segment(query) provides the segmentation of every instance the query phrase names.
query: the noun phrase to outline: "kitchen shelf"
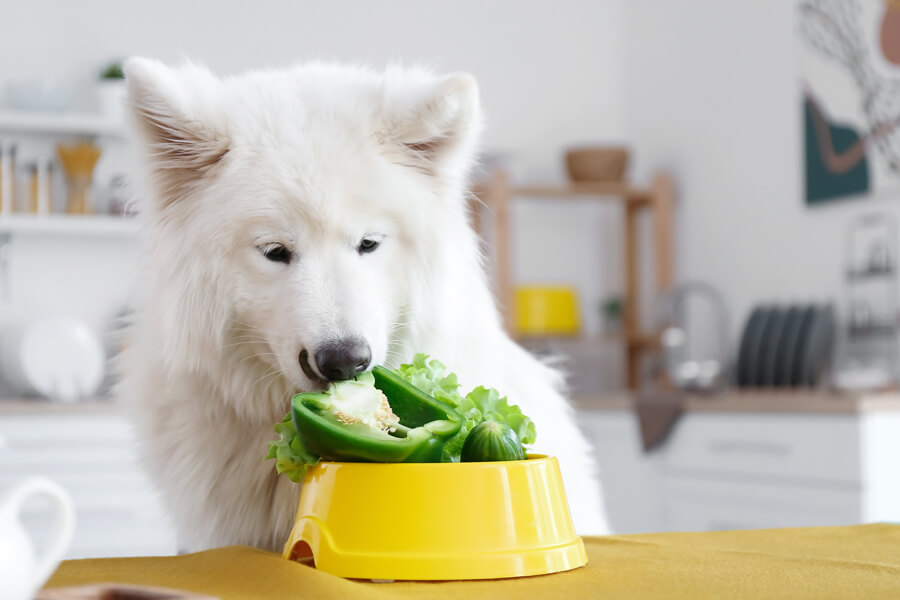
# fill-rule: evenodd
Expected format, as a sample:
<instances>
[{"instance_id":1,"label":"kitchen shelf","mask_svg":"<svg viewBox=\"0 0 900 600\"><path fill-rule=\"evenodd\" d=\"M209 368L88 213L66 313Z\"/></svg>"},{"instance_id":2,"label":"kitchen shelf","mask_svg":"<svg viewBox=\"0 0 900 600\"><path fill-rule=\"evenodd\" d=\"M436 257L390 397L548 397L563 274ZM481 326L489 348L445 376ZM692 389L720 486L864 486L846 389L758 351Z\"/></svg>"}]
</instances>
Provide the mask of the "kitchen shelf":
<instances>
[{"instance_id":1,"label":"kitchen shelf","mask_svg":"<svg viewBox=\"0 0 900 600\"><path fill-rule=\"evenodd\" d=\"M858 281L876 279L884 279L892 281L895 275L895 270L891 267L885 268L872 268L852 270L847 270L847 277L849 280Z\"/></svg>"},{"instance_id":2,"label":"kitchen shelf","mask_svg":"<svg viewBox=\"0 0 900 600\"><path fill-rule=\"evenodd\" d=\"M549 199L562 197L589 200L599 199L616 200L623 198L639 201L649 201L652 197L652 191L636 187L624 182L574 182L563 185L557 186L520 186L513 189L515 196L545 198Z\"/></svg>"},{"instance_id":3,"label":"kitchen shelf","mask_svg":"<svg viewBox=\"0 0 900 600\"><path fill-rule=\"evenodd\" d=\"M84 401L67 403L50 401L42 398L0 398L0 415L29 414L58 414L81 413L113 413L119 410L118 404L109 398L93 398Z\"/></svg>"},{"instance_id":4,"label":"kitchen shelf","mask_svg":"<svg viewBox=\"0 0 900 600\"><path fill-rule=\"evenodd\" d=\"M0 216L0 235L7 234L36 234L129 237L136 235L140 227L138 221L132 217L127 217L100 215L18 215Z\"/></svg>"},{"instance_id":5,"label":"kitchen shelf","mask_svg":"<svg viewBox=\"0 0 900 600\"><path fill-rule=\"evenodd\" d=\"M123 138L126 136L125 124L104 115L92 113L71 113L63 112L57 113L33 111L7 110L0 110L0 132L14 132L28 134L41 134L56 135L60 134Z\"/></svg>"},{"instance_id":6,"label":"kitchen shelf","mask_svg":"<svg viewBox=\"0 0 900 600\"><path fill-rule=\"evenodd\" d=\"M641 332L639 312L641 295L639 279L638 217L644 211L649 212L652 218L656 292L662 293L671 287L674 277L673 254L673 210L675 190L672 178L667 173L657 173L649 186L641 187L626 181L604 182L570 182L560 185L535 185L513 186L504 170L495 170L490 176L473 190L475 199L493 211L493 231L495 262L497 275L496 292L507 332L516 338L513 321L514 289L512 278L510 207L515 199L524 197L552 201L562 198L620 202L624 209L624 242L625 308L623 318L623 331L620 338L626 349L625 379L630 390L639 386L641 356L658 351L658 332ZM480 210L477 203L472 205L473 225L481 237L484 233Z\"/></svg>"}]
</instances>

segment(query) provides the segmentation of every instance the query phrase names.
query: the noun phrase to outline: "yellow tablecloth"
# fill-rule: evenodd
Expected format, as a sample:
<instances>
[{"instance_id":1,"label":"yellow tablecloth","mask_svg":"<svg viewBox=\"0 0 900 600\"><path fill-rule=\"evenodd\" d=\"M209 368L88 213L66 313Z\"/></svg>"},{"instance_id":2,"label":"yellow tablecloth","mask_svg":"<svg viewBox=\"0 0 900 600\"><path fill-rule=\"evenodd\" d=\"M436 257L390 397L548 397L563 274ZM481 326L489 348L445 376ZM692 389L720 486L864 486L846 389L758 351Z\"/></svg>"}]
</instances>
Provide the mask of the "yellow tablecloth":
<instances>
[{"instance_id":1,"label":"yellow tablecloth","mask_svg":"<svg viewBox=\"0 0 900 600\"><path fill-rule=\"evenodd\" d=\"M311 567L283 560L280 556L244 547L231 547L177 557L71 560L62 564L48 585L52 587L105 582L119 582L179 588L235 600L260 599L329 598L462 600L520 598L530 600L545 598L691 598L748 598L825 599L829 598L900 599L900 526L879 524L867 526L596 537L584 539L590 559L588 566L571 572L511 580L428 583L401 582L385 584L345 580L319 572Z\"/></svg>"}]
</instances>

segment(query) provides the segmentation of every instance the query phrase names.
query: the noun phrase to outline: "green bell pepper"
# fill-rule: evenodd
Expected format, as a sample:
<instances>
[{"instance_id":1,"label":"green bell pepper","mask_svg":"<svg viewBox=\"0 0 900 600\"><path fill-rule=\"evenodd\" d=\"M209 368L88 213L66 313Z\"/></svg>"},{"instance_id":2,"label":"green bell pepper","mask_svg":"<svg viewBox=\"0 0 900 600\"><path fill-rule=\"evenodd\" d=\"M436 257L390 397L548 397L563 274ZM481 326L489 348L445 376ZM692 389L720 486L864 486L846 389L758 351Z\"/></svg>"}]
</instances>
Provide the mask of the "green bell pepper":
<instances>
[{"instance_id":1,"label":"green bell pepper","mask_svg":"<svg viewBox=\"0 0 900 600\"><path fill-rule=\"evenodd\" d=\"M383 367L375 366L370 374L363 374L358 377L364 381L333 384L330 393L299 393L292 398L291 418L303 444L312 452L328 460L355 462L439 462L445 443L460 431L463 419L456 411L417 388L402 377ZM341 389L337 386L360 384L363 388L373 380L375 387L384 394L393 413L382 429L362 420L349 419L341 412L354 404L356 394L367 394L368 390L348 389L348 401L339 407L339 401L334 392ZM371 396L356 405L366 404L371 417Z\"/></svg>"}]
</instances>

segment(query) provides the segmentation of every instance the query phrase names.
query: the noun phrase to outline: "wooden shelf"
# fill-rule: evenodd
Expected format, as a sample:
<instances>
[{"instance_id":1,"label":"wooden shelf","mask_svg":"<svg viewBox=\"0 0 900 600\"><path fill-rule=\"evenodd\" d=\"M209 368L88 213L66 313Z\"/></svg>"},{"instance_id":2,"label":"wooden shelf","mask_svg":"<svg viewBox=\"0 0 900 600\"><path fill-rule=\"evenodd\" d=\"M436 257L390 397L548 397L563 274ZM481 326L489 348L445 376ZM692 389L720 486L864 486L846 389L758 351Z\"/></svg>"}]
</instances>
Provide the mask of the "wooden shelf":
<instances>
[{"instance_id":1,"label":"wooden shelf","mask_svg":"<svg viewBox=\"0 0 900 600\"><path fill-rule=\"evenodd\" d=\"M835 414L852 414L876 411L900 411L900 392L841 393L824 390L772 388L768 389L738 390L732 389L711 395L687 395L680 406L686 412L790 413ZM632 410L638 405L634 393L623 391L607 393L579 395L573 398L573 405L580 410Z\"/></svg>"},{"instance_id":2,"label":"wooden shelf","mask_svg":"<svg viewBox=\"0 0 900 600\"><path fill-rule=\"evenodd\" d=\"M562 185L535 185L519 186L511 185L505 172L498 170L473 190L476 198L493 212L494 245L496 272L496 294L503 311L504 323L509 334L515 336L515 329L512 319L514 303L514 285L512 278L510 207L515 199L524 197L547 198L577 198L593 200L614 200L622 203L624 210L624 240L623 257L625 281L622 341L626 350L625 379L629 388L636 389L639 383L641 358L658 350L658 335L654 332L640 332L639 244L638 217L644 210L650 214L653 230L653 248L656 293L664 293L673 284L673 226L674 181L666 173L656 173L650 186L638 187L626 182L574 182ZM479 235L483 237L483 224L479 205L472 206L473 223Z\"/></svg>"},{"instance_id":3,"label":"wooden shelf","mask_svg":"<svg viewBox=\"0 0 900 600\"><path fill-rule=\"evenodd\" d=\"M610 333L606 332L582 333L568 336L556 335L540 336L522 335L512 331L511 336L517 343L527 344L554 343L594 343L605 342L619 344L625 344L626 346L653 349L659 345L659 334L649 333L626 336L623 332Z\"/></svg>"},{"instance_id":4,"label":"wooden shelf","mask_svg":"<svg viewBox=\"0 0 900 600\"><path fill-rule=\"evenodd\" d=\"M597 183L574 183L558 186L527 186L511 187L510 192L511 196L557 199L561 197L589 199L606 198L610 200L617 200L621 198L649 201L652 191L635 187L627 183L619 182Z\"/></svg>"},{"instance_id":5,"label":"wooden shelf","mask_svg":"<svg viewBox=\"0 0 900 600\"><path fill-rule=\"evenodd\" d=\"M64 403L60 402L54 402L41 398L0 398L0 415L64 414L99 413L115 412L119 410L119 406L110 398L94 398L81 402Z\"/></svg>"},{"instance_id":6,"label":"wooden shelf","mask_svg":"<svg viewBox=\"0 0 900 600\"><path fill-rule=\"evenodd\" d=\"M103 236L114 237L132 237L138 233L140 226L136 218L102 215L22 215L0 216L0 234L55 235Z\"/></svg>"},{"instance_id":7,"label":"wooden shelf","mask_svg":"<svg viewBox=\"0 0 900 600\"><path fill-rule=\"evenodd\" d=\"M78 135L108 137L124 138L126 134L125 124L103 115L90 113L58 113L31 111L0 110L0 131L29 134L64 135Z\"/></svg>"}]
</instances>

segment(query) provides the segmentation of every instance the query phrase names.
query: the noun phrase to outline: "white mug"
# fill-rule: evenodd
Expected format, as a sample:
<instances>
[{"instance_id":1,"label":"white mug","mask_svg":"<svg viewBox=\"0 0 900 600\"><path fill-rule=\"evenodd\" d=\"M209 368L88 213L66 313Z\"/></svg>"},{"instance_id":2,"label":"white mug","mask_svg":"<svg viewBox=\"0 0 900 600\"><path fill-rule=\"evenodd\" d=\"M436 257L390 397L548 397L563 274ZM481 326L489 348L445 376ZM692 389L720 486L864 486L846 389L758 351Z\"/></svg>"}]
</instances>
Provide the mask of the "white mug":
<instances>
[{"instance_id":1,"label":"white mug","mask_svg":"<svg viewBox=\"0 0 900 600\"><path fill-rule=\"evenodd\" d=\"M0 501L0 586L3 600L31 600L53 573L68 547L73 533L75 517L72 502L67 492L56 483L43 477L33 477L13 488ZM55 513L54 527L42 556L38 557L20 518L21 508L31 496L44 495L52 499Z\"/></svg>"}]
</instances>

